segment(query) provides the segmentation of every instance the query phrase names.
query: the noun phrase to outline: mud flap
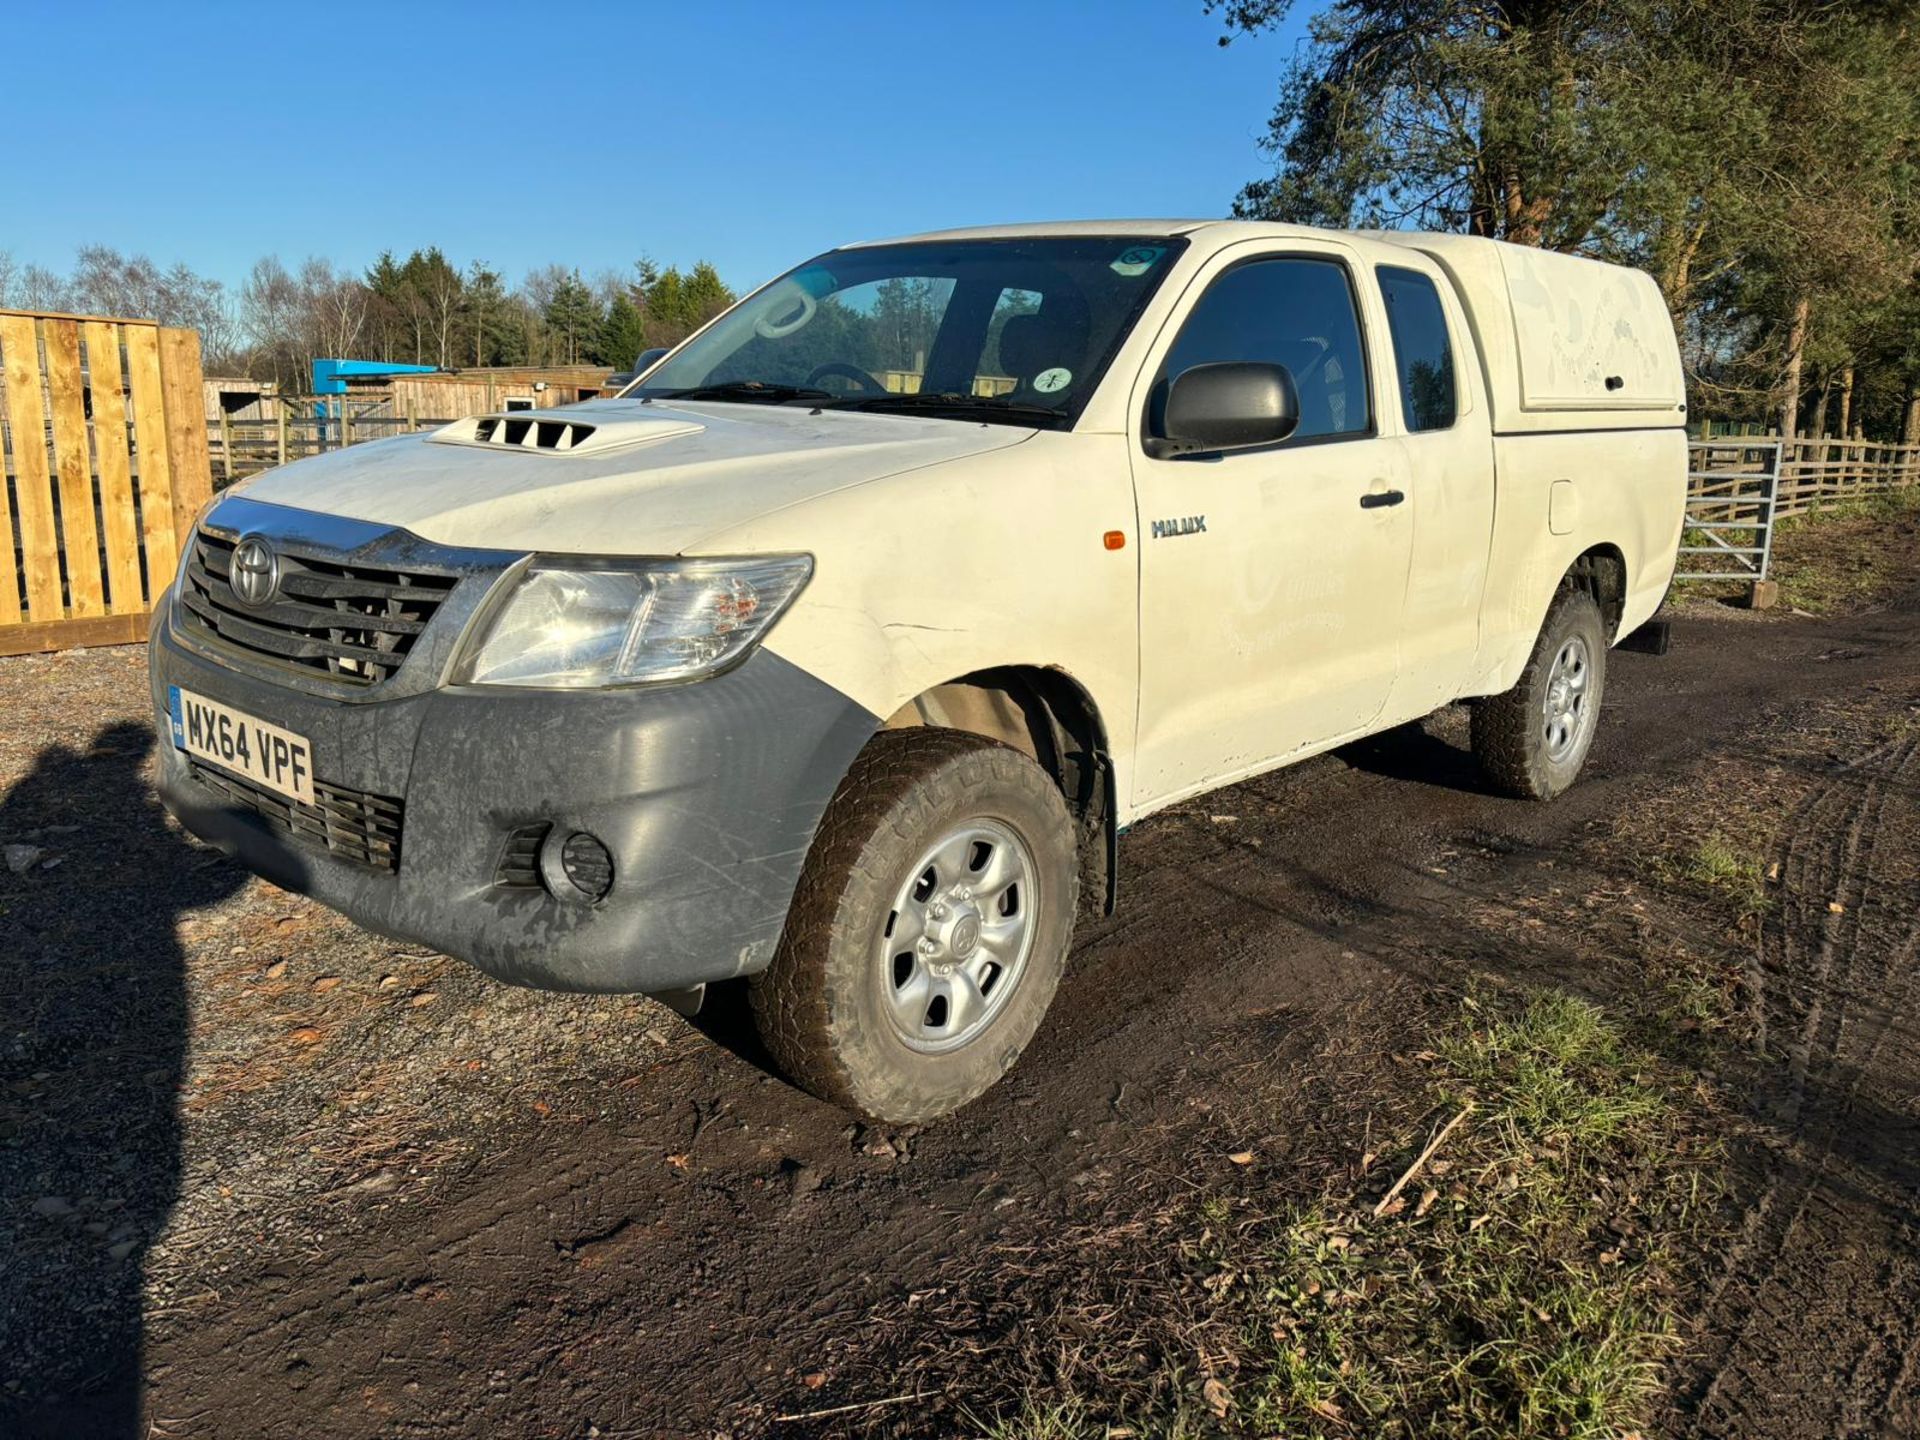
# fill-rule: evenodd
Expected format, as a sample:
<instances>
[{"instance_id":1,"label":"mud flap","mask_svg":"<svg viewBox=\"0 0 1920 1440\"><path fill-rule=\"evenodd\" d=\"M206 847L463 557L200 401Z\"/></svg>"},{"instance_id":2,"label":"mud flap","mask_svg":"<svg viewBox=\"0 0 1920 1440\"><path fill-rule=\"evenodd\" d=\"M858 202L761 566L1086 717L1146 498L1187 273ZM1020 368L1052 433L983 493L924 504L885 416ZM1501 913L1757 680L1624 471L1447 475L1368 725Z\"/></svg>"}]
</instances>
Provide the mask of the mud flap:
<instances>
[{"instance_id":1,"label":"mud flap","mask_svg":"<svg viewBox=\"0 0 1920 1440\"><path fill-rule=\"evenodd\" d=\"M706 983L702 982L691 986L667 990L648 992L648 997L664 1005L683 1017L690 1019L698 1015L703 1005Z\"/></svg>"},{"instance_id":2,"label":"mud flap","mask_svg":"<svg viewBox=\"0 0 1920 1440\"><path fill-rule=\"evenodd\" d=\"M1664 656L1669 652L1671 641L1671 623L1660 619L1648 622L1618 642L1615 648L1622 651L1660 656Z\"/></svg>"},{"instance_id":3,"label":"mud flap","mask_svg":"<svg viewBox=\"0 0 1920 1440\"><path fill-rule=\"evenodd\" d=\"M1082 876L1098 880L1094 886L1083 885L1081 900L1082 918L1110 917L1117 911L1118 887L1118 828L1115 823L1116 793L1114 766L1105 751L1093 751L1082 758L1090 762L1094 772L1088 803L1080 822L1079 855Z\"/></svg>"}]
</instances>

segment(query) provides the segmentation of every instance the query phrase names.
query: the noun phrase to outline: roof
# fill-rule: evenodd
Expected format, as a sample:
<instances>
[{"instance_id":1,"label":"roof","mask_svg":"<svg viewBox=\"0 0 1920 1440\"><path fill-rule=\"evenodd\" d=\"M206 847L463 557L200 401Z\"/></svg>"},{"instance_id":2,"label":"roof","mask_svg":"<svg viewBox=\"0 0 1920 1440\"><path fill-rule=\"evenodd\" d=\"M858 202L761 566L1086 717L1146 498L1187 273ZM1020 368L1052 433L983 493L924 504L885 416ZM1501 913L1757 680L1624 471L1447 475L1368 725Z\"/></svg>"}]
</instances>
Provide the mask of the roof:
<instances>
[{"instance_id":1,"label":"roof","mask_svg":"<svg viewBox=\"0 0 1920 1440\"><path fill-rule=\"evenodd\" d=\"M1388 243L1426 250L1442 248L1459 253L1478 252L1490 253L1503 247L1504 242L1453 233L1411 231L1339 229L1256 220L1193 218L1141 219L1137 218L1008 224L949 229L861 242L841 247L849 250L887 244L994 238L1095 236L1110 237L1160 237L1204 235L1221 245L1247 239L1280 239L1330 235Z\"/></svg>"},{"instance_id":2,"label":"roof","mask_svg":"<svg viewBox=\"0 0 1920 1440\"><path fill-rule=\"evenodd\" d=\"M1026 237L1121 236L1165 237L1214 230L1238 230L1252 236L1301 232L1309 228L1258 221L1196 218L1084 220L990 225L949 229L859 242L840 248L863 248L874 245L972 239Z\"/></svg>"}]
</instances>

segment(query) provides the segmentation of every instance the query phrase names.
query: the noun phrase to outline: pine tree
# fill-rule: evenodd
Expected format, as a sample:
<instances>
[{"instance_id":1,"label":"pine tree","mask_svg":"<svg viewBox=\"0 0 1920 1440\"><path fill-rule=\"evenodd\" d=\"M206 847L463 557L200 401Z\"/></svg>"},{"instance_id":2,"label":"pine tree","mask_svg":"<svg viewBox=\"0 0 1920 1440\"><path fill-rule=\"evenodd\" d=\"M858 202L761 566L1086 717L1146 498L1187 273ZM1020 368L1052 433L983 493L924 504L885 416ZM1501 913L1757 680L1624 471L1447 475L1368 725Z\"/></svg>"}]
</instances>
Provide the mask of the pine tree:
<instances>
[{"instance_id":1,"label":"pine tree","mask_svg":"<svg viewBox=\"0 0 1920 1440\"><path fill-rule=\"evenodd\" d=\"M587 349L594 344L601 317L590 290L576 270L560 279L545 309L544 319L550 335L551 353L556 364L581 364Z\"/></svg>"},{"instance_id":2,"label":"pine tree","mask_svg":"<svg viewBox=\"0 0 1920 1440\"><path fill-rule=\"evenodd\" d=\"M462 353L471 353L474 366L489 366L503 363L501 352L508 327L506 323L507 296L501 275L476 259L468 268L465 283L465 338L468 343Z\"/></svg>"},{"instance_id":3,"label":"pine tree","mask_svg":"<svg viewBox=\"0 0 1920 1440\"><path fill-rule=\"evenodd\" d=\"M610 302L601 322L590 356L594 361L623 371L631 368L638 354L646 348L645 330L639 310L626 295L618 295Z\"/></svg>"}]
</instances>

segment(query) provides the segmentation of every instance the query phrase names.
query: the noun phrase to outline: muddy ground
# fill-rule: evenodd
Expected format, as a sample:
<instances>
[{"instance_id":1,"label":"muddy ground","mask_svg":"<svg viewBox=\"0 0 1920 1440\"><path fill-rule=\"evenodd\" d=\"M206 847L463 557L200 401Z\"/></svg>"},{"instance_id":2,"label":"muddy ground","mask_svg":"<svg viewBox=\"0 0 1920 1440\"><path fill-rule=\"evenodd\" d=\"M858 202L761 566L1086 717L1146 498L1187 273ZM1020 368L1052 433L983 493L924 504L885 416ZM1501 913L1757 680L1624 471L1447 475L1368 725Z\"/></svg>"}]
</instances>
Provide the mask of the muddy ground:
<instances>
[{"instance_id":1,"label":"muddy ground","mask_svg":"<svg viewBox=\"0 0 1920 1440\"><path fill-rule=\"evenodd\" d=\"M1008 1080L956 1118L915 1132L868 1130L765 1073L738 1006L721 1002L695 1027L646 1000L556 997L496 987L456 963L382 942L188 841L153 802L142 652L135 648L0 661L0 1109L0 1433L54 1436L745 1436L976 1434L1038 1384L1071 1383L1127 1362L1130 1314L1160 1290L1174 1224L1197 1193L1311 1197L1417 1109L1419 1036L1476 983L1562 986L1623 1014L1688 1072L1725 1132L1724 1248L1691 1258L1655 1429L1732 1439L1920 1434L1920 760L1920 549L1908 528L1905 561L1835 615L1754 617L1685 606L1669 657L1616 654L1590 777L1550 807L1498 800L1478 787L1459 710L1151 819L1124 840L1121 913L1083 929L1052 1017ZM1755 857L1762 891L1744 905L1688 867L1708 840ZM1159 1313L1153 1343L1165 1349L1190 1317ZM1182 1360L1198 1388L1210 1362Z\"/></svg>"}]
</instances>

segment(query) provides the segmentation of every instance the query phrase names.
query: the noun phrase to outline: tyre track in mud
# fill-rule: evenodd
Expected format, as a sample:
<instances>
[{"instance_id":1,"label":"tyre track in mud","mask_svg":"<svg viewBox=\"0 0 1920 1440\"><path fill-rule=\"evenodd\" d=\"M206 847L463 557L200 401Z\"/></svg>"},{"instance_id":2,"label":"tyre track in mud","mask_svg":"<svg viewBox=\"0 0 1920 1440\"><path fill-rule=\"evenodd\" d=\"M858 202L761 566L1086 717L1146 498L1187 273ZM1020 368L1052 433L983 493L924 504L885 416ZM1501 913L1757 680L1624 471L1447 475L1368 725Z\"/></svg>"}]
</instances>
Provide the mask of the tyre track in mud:
<instances>
[{"instance_id":1,"label":"tyre track in mud","mask_svg":"<svg viewBox=\"0 0 1920 1440\"><path fill-rule=\"evenodd\" d=\"M1920 735L1909 735L1838 771L1790 817L1779 859L1779 912L1763 926L1748 981L1758 1055L1763 1066L1785 1056L1759 1094L1759 1182L1708 1304L1700 1332L1709 1337L1695 1378L1697 1434L1718 1437L1911 1435L1919 1418L1913 1386L1920 1303L1920 1236L1914 1223L1920 1168L1913 1146L1920 1122L1920 1034L1916 1034L1915 970L1920 954L1920 810L1915 791Z\"/></svg>"}]
</instances>

